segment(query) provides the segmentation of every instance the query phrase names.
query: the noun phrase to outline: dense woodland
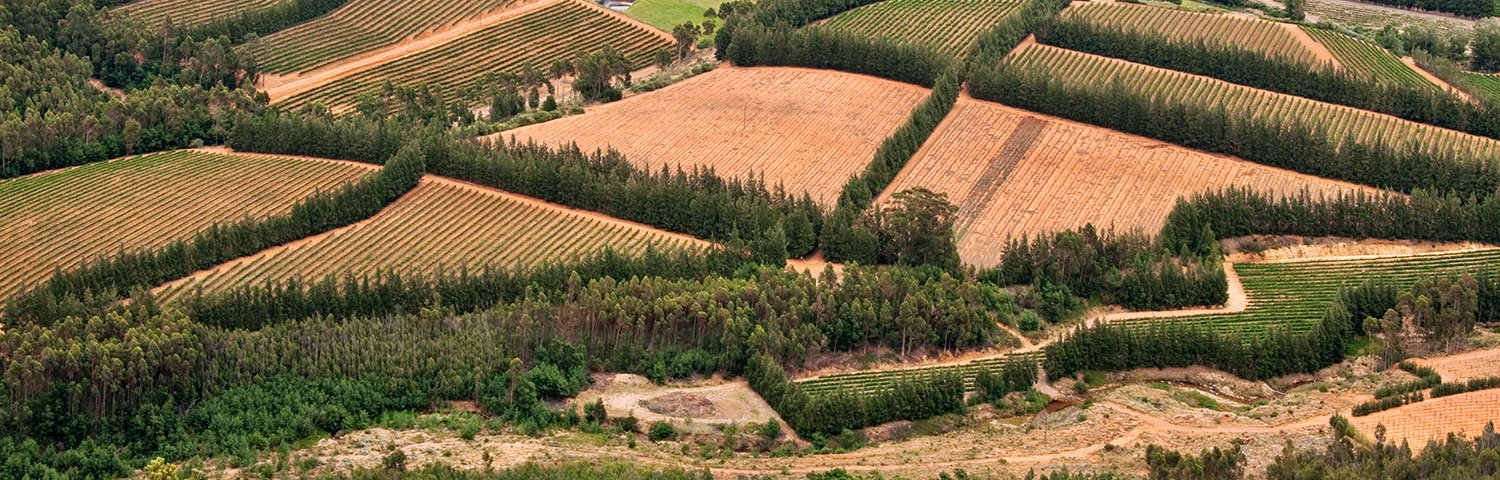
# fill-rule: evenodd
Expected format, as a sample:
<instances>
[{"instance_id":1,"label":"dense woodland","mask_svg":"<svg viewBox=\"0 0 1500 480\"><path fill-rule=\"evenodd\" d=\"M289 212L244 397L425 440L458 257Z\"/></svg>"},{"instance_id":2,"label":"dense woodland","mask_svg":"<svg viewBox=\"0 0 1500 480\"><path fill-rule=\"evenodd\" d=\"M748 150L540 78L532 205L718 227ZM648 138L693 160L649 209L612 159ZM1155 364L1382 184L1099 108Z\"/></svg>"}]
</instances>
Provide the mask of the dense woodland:
<instances>
[{"instance_id":1,"label":"dense woodland","mask_svg":"<svg viewBox=\"0 0 1500 480\"><path fill-rule=\"evenodd\" d=\"M1221 239L1256 234L1342 237L1448 241L1500 242L1500 201L1489 195L1482 200L1450 194L1435 194L1421 189L1409 195L1374 195L1357 193L1332 197L1316 197L1307 193L1283 197L1241 188L1202 193L1180 199L1168 217L1159 241L1178 246L1202 243L1205 228Z\"/></svg>"}]
</instances>

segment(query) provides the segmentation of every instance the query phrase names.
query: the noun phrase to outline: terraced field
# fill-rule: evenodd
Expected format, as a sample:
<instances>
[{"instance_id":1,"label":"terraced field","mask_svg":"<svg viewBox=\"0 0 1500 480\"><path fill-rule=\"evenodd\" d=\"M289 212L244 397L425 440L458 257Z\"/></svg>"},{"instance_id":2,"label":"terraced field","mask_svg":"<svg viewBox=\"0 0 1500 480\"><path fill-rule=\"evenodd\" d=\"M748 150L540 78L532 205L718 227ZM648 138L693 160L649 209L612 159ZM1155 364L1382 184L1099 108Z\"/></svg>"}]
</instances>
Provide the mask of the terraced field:
<instances>
[{"instance_id":1,"label":"terraced field","mask_svg":"<svg viewBox=\"0 0 1500 480\"><path fill-rule=\"evenodd\" d=\"M432 274L439 271L480 270L486 267L523 269L554 261L573 259L610 248L623 253L642 252L649 244L661 248L693 248L704 243L688 237L659 231L586 212L575 211L512 194L429 176L414 190L365 222L226 264L206 273L166 286L159 292L167 301L199 288L208 293L238 286L285 282L292 279L319 280L331 275L362 276L391 271Z\"/></svg>"},{"instance_id":2,"label":"terraced field","mask_svg":"<svg viewBox=\"0 0 1500 480\"><path fill-rule=\"evenodd\" d=\"M1091 222L1099 227L1154 233L1160 229L1178 197L1235 186L1247 186L1284 195L1307 191L1316 195L1375 190L1164 144L1158 141L963 97L921 150L897 176L884 195L918 186L946 194L958 207L959 252L963 262L983 268L999 264L1007 240L1080 227Z\"/></svg>"},{"instance_id":3,"label":"terraced field","mask_svg":"<svg viewBox=\"0 0 1500 480\"><path fill-rule=\"evenodd\" d=\"M1327 62L1293 30L1274 22L1224 14L1193 12L1177 9L1125 3L1090 3L1072 5L1063 11L1059 18L1087 20L1091 24L1162 36L1175 41L1206 43L1252 49L1281 58L1311 65L1321 65Z\"/></svg>"},{"instance_id":4,"label":"terraced field","mask_svg":"<svg viewBox=\"0 0 1500 480\"><path fill-rule=\"evenodd\" d=\"M326 15L265 37L252 49L265 73L281 74L311 70L345 58L386 46L515 4L520 0L353 0L344 6Z\"/></svg>"},{"instance_id":5,"label":"terraced field","mask_svg":"<svg viewBox=\"0 0 1500 480\"><path fill-rule=\"evenodd\" d=\"M279 103L285 108L296 109L318 102L336 112L349 110L361 94L379 92L384 81L403 86L421 83L440 88L451 96L463 89L475 86L485 75L494 72L519 71L527 62L540 68L558 59L570 58L580 52L597 52L609 45L628 57L638 67L649 64L655 52L673 45L664 33L625 20L617 14L582 0L552 0L551 4L435 47L410 54L372 68L360 71L287 98Z\"/></svg>"},{"instance_id":6,"label":"terraced field","mask_svg":"<svg viewBox=\"0 0 1500 480\"><path fill-rule=\"evenodd\" d=\"M1308 34L1328 47L1346 69L1356 74L1394 84L1402 84L1416 87L1437 88L1435 84L1380 46L1335 31L1309 26L1303 26Z\"/></svg>"},{"instance_id":7,"label":"terraced field","mask_svg":"<svg viewBox=\"0 0 1500 480\"><path fill-rule=\"evenodd\" d=\"M230 19L237 18L244 12L260 10L286 1L287 0L139 0L116 7L115 9L149 26L158 26L170 19L174 25L181 27L202 25L218 19Z\"/></svg>"},{"instance_id":8,"label":"terraced field","mask_svg":"<svg viewBox=\"0 0 1500 480\"><path fill-rule=\"evenodd\" d=\"M373 171L375 167L329 161L214 154L178 151L96 163L58 172L40 174L0 182L0 268L0 296L7 296L19 287L47 279L58 268L70 268L89 259L128 250L161 246L219 222L283 213L303 197L356 180Z\"/></svg>"},{"instance_id":9,"label":"terraced field","mask_svg":"<svg viewBox=\"0 0 1500 480\"><path fill-rule=\"evenodd\" d=\"M1232 116L1247 115L1262 119L1282 119L1325 128L1332 138L1349 139L1371 147L1402 148L1414 144L1430 151L1453 152L1480 161L1493 161L1500 153L1500 141L1417 123L1386 115L1242 86L1214 79L1042 45L1032 44L1023 47L1006 59L1010 63L1079 85L1101 85L1117 80L1127 87L1154 93L1158 99L1176 102L1212 102L1225 108Z\"/></svg>"},{"instance_id":10,"label":"terraced field","mask_svg":"<svg viewBox=\"0 0 1500 480\"><path fill-rule=\"evenodd\" d=\"M915 375L924 375L957 373L963 377L965 389L971 391L975 389L975 379L980 371L988 370L998 374L1008 362L1015 361L1042 362L1043 353L1038 351L1023 353L1019 353L958 364L890 370L875 370L822 376L797 382L806 393L814 395L832 393L836 391L843 393L865 394L889 388L895 383Z\"/></svg>"},{"instance_id":11,"label":"terraced field","mask_svg":"<svg viewBox=\"0 0 1500 480\"><path fill-rule=\"evenodd\" d=\"M963 55L983 31L991 27L1007 15L1019 8L1022 2L1017 0L886 0L845 12L827 21L826 28L929 47L941 53L955 57Z\"/></svg>"},{"instance_id":12,"label":"terraced field","mask_svg":"<svg viewBox=\"0 0 1500 480\"><path fill-rule=\"evenodd\" d=\"M1243 313L1174 317L1173 322L1207 325L1224 332L1246 335L1261 335L1273 327L1284 327L1293 332L1306 331L1320 320L1342 286L1352 286L1368 280L1378 280L1406 284L1437 275L1500 269L1500 248L1469 251L1339 260L1305 260L1271 263L1242 263L1233 265L1248 294L1248 307ZM1120 320L1119 323L1144 325L1157 320L1151 319Z\"/></svg>"},{"instance_id":13,"label":"terraced field","mask_svg":"<svg viewBox=\"0 0 1500 480\"><path fill-rule=\"evenodd\" d=\"M558 145L576 143L585 150L614 148L642 169L659 170L664 165L684 168L707 167L728 178L762 177L771 187L780 184L793 193L806 192L823 207L832 208L842 187L852 175L864 170L882 141L904 123L913 108L929 94L925 89L892 81L839 72L791 68L738 68L725 66L669 87L590 109L587 113L513 130L493 137Z\"/></svg>"}]
</instances>

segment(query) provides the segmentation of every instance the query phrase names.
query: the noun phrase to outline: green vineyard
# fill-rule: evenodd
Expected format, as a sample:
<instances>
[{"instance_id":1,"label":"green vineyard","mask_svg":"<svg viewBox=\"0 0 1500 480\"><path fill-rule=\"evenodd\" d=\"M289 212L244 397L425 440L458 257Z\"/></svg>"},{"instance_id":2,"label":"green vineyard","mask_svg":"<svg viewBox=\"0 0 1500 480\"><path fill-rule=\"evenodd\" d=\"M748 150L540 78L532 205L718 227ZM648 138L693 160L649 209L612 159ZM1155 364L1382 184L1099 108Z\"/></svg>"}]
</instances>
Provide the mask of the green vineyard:
<instances>
[{"instance_id":1,"label":"green vineyard","mask_svg":"<svg viewBox=\"0 0 1500 480\"><path fill-rule=\"evenodd\" d=\"M1330 138L1356 142L1374 148L1404 147L1415 143L1428 152L1454 152L1482 162L1500 155L1500 141L1413 122L1382 114L1242 86L1214 79L1043 45L1028 45L1007 58L1007 62L1028 70L1047 73L1055 78L1079 85L1103 85L1118 81L1123 87L1152 93L1158 100L1177 102L1210 102L1224 107L1231 117L1246 116L1265 121L1296 122L1325 129Z\"/></svg>"},{"instance_id":2,"label":"green vineyard","mask_svg":"<svg viewBox=\"0 0 1500 480\"><path fill-rule=\"evenodd\" d=\"M1041 362L1044 354L1040 351L1014 354L953 365L886 370L875 370L822 376L812 379L797 382L805 392L812 395L827 394L836 392L864 394L889 388L896 383L916 375L946 374L955 373L962 376L966 390L972 391L975 387L975 379L980 371L987 370L997 374L1011 361Z\"/></svg>"},{"instance_id":3,"label":"green vineyard","mask_svg":"<svg viewBox=\"0 0 1500 480\"><path fill-rule=\"evenodd\" d=\"M1500 248L1462 252L1340 260L1313 260L1279 263L1242 263L1234 266L1244 285L1249 301L1247 309L1241 313L1181 317L1171 319L1173 323L1206 325L1219 331L1239 335L1261 335L1274 327L1283 327L1293 333L1305 332L1320 320L1343 287L1354 286L1366 281L1390 282L1406 287L1417 280L1442 275L1500 269ZM1124 324L1148 325L1161 319L1137 319L1118 322Z\"/></svg>"},{"instance_id":4,"label":"green vineyard","mask_svg":"<svg viewBox=\"0 0 1500 480\"><path fill-rule=\"evenodd\" d=\"M1289 29L1274 22L1220 14L1193 12L1175 9L1123 3L1083 3L1067 8L1059 17L1065 19L1082 19L1096 25L1119 28L1142 33L1162 36L1174 41L1199 42L1250 49L1281 58L1311 65L1321 63L1314 52Z\"/></svg>"},{"instance_id":5,"label":"green vineyard","mask_svg":"<svg viewBox=\"0 0 1500 480\"><path fill-rule=\"evenodd\" d=\"M830 19L826 24L826 28L895 41L929 47L941 53L955 57L963 55L980 34L1020 7L1022 2L1014 0L886 0L849 11Z\"/></svg>"},{"instance_id":6,"label":"green vineyard","mask_svg":"<svg viewBox=\"0 0 1500 480\"><path fill-rule=\"evenodd\" d=\"M1463 81L1493 100L1500 101L1500 76L1494 75L1463 72Z\"/></svg>"},{"instance_id":7,"label":"green vineyard","mask_svg":"<svg viewBox=\"0 0 1500 480\"><path fill-rule=\"evenodd\" d=\"M250 48L265 72L279 74L308 71L342 59L394 44L403 40L510 6L516 0L463 0L441 1L377 0L355 0L327 15L268 36Z\"/></svg>"},{"instance_id":8,"label":"green vineyard","mask_svg":"<svg viewBox=\"0 0 1500 480\"><path fill-rule=\"evenodd\" d=\"M149 26L161 25L169 19L176 26L195 26L205 24L215 20L236 18L245 12L258 10L285 2L285 0L141 0L117 7L117 10Z\"/></svg>"},{"instance_id":9,"label":"green vineyard","mask_svg":"<svg viewBox=\"0 0 1500 480\"><path fill-rule=\"evenodd\" d=\"M284 108L296 109L313 104L320 104L340 113L353 106L360 94L380 92L382 84L387 81L399 86L423 84L442 89L448 96L473 87L487 74L519 71L527 63L542 69L554 60L570 58L582 52L597 52L609 45L631 60L638 67L649 64L655 52L671 47L672 43L660 33L627 22L600 7L575 0L563 0L532 12L507 20L434 48L417 52L290 97L281 103Z\"/></svg>"},{"instance_id":10,"label":"green vineyard","mask_svg":"<svg viewBox=\"0 0 1500 480\"><path fill-rule=\"evenodd\" d=\"M313 281L332 275L368 276L381 272L420 274L455 273L460 270L478 271L488 267L522 270L548 262L578 258L610 248L622 253L638 253L653 245L660 249L689 248L697 241L610 219L604 220L496 191L430 179L370 220L293 247L226 264L202 276L169 287L162 295L169 300L199 288L206 292L299 279Z\"/></svg>"},{"instance_id":11,"label":"green vineyard","mask_svg":"<svg viewBox=\"0 0 1500 480\"><path fill-rule=\"evenodd\" d=\"M1379 46L1335 31L1315 27L1303 26L1308 34L1326 46L1346 69L1354 74L1384 82L1417 87L1436 88L1434 84L1389 52Z\"/></svg>"},{"instance_id":12,"label":"green vineyard","mask_svg":"<svg viewBox=\"0 0 1500 480\"><path fill-rule=\"evenodd\" d=\"M0 234L6 241L0 244L0 293L8 295L18 287L50 277L57 268L69 269L84 261L118 252L161 246L217 223L286 212L296 202L320 190L329 190L367 175L373 168L353 164L260 156L224 155L177 151L97 163L59 172L35 175L0 182Z\"/></svg>"}]
</instances>

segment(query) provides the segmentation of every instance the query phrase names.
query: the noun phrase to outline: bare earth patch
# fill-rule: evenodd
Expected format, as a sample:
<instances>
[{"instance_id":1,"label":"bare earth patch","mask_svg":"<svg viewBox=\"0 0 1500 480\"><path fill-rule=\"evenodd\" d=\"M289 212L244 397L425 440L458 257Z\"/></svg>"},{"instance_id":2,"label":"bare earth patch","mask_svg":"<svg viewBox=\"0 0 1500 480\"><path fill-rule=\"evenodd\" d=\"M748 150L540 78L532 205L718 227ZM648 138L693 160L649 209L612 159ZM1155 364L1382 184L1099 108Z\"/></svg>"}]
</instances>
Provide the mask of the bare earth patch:
<instances>
[{"instance_id":1,"label":"bare earth patch","mask_svg":"<svg viewBox=\"0 0 1500 480\"><path fill-rule=\"evenodd\" d=\"M883 79L831 71L774 67L741 68L722 66L712 71L653 92L592 108L583 114L496 134L490 139L533 141L556 146L574 143L586 151L616 149L636 166L658 172L663 168L709 167L725 178L742 179L752 175L763 179L771 189L780 184L795 196L806 192L821 205L831 208L842 186L853 175L863 171L881 142L905 122L911 110L929 94L926 89Z\"/></svg>"},{"instance_id":2,"label":"bare earth patch","mask_svg":"<svg viewBox=\"0 0 1500 480\"><path fill-rule=\"evenodd\" d=\"M1495 247L1488 245L1470 242L1438 242L1371 239L1360 240L1335 237L1262 236L1227 238L1221 243L1228 254L1225 260L1235 263L1273 263L1315 258L1322 260L1356 259L1365 258L1479 250Z\"/></svg>"},{"instance_id":3,"label":"bare earth patch","mask_svg":"<svg viewBox=\"0 0 1500 480\"><path fill-rule=\"evenodd\" d=\"M659 386L641 376L628 374L601 374L595 376L594 386L579 395L571 403L581 405L602 399L609 415L613 417L634 416L644 422L669 421L692 433L708 433L713 431L715 426L733 423L761 423L771 420L781 421L779 417L760 396L751 391L744 380L729 381L713 378L706 380L700 384L684 386Z\"/></svg>"}]
</instances>

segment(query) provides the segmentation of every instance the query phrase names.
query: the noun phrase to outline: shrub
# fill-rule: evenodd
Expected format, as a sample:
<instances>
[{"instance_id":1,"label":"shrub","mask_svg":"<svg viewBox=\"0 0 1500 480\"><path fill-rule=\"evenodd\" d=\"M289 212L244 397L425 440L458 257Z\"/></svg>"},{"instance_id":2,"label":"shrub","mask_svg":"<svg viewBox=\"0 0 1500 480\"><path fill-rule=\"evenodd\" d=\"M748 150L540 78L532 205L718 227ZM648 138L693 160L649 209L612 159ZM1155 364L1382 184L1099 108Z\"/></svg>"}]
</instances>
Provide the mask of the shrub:
<instances>
[{"instance_id":1,"label":"shrub","mask_svg":"<svg viewBox=\"0 0 1500 480\"><path fill-rule=\"evenodd\" d=\"M664 421L658 421L651 425L648 436L654 442L658 442L675 438L677 433L675 428L670 422Z\"/></svg>"}]
</instances>

